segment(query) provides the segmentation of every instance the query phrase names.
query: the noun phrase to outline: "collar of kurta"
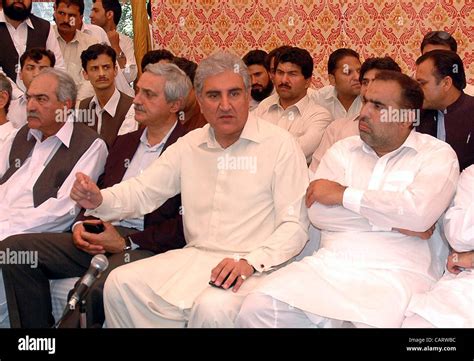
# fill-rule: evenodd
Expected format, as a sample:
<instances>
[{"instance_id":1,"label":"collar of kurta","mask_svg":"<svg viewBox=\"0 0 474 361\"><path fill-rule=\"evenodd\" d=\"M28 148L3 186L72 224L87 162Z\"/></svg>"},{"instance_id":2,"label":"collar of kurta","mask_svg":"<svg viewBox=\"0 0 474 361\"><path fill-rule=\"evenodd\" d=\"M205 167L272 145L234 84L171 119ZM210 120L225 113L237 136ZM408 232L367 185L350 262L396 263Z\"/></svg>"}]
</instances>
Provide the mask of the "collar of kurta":
<instances>
[{"instance_id":1,"label":"collar of kurta","mask_svg":"<svg viewBox=\"0 0 474 361\"><path fill-rule=\"evenodd\" d=\"M58 42L61 41L66 44L72 44L70 43L80 42L81 38L83 35L83 33L77 30L76 30L75 34L73 38L70 42L66 42L60 34L59 32L56 24L53 25L53 26Z\"/></svg>"},{"instance_id":2,"label":"collar of kurta","mask_svg":"<svg viewBox=\"0 0 474 361\"><path fill-rule=\"evenodd\" d=\"M2 22L7 23L6 18L3 11L0 11L0 22ZM27 25L27 26L33 29L34 29L34 27L32 23L30 18L29 17L24 21Z\"/></svg>"},{"instance_id":3,"label":"collar of kurta","mask_svg":"<svg viewBox=\"0 0 474 361\"><path fill-rule=\"evenodd\" d=\"M417 133L413 128L410 133L401 146L395 150L391 152L384 155L383 157L390 156L390 157L399 152L403 149L406 148L410 148L414 150L418 153L420 148L419 139L420 133ZM368 145L360 139L360 140L362 144L362 150L367 153L376 155L375 151Z\"/></svg>"},{"instance_id":4,"label":"collar of kurta","mask_svg":"<svg viewBox=\"0 0 474 361\"><path fill-rule=\"evenodd\" d=\"M298 111L299 115L302 115L309 104L309 97L307 93L305 96L296 103L288 107L283 111L285 111L293 107ZM273 101L270 107L271 109L278 108L279 108L283 109L280 104L280 98L278 97L274 103Z\"/></svg>"},{"instance_id":5,"label":"collar of kurta","mask_svg":"<svg viewBox=\"0 0 474 361\"><path fill-rule=\"evenodd\" d=\"M104 108L101 108L101 107L98 100L96 94L92 99L90 104L91 108L95 103L95 107L99 113L103 111L107 112L111 117L115 116L118 105L120 98L120 92L119 92L116 87L115 90L113 94L106 104L105 104Z\"/></svg>"},{"instance_id":6,"label":"collar of kurta","mask_svg":"<svg viewBox=\"0 0 474 361\"><path fill-rule=\"evenodd\" d=\"M250 113L248 117L239 139L245 139L256 143L260 143L263 139L259 129L259 118ZM199 143L199 145L205 144L210 148L222 148L216 140L214 130L210 124L208 124L202 128L202 138Z\"/></svg>"},{"instance_id":7,"label":"collar of kurta","mask_svg":"<svg viewBox=\"0 0 474 361\"><path fill-rule=\"evenodd\" d=\"M74 118L70 115L67 120L64 124L53 137L58 138L68 149L69 147L73 130ZM32 136L38 141L36 142L41 142L43 135L41 131L37 129L30 129L27 136L27 140L30 140Z\"/></svg>"}]
</instances>

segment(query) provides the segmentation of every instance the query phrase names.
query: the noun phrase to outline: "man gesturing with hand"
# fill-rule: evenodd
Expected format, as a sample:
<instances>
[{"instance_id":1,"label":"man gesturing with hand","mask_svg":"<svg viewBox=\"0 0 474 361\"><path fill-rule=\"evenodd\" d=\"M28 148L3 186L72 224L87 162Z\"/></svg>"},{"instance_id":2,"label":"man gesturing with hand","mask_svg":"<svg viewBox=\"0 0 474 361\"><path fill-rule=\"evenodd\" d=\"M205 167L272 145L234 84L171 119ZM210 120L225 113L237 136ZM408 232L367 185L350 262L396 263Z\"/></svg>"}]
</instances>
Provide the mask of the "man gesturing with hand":
<instances>
[{"instance_id":1,"label":"man gesturing with hand","mask_svg":"<svg viewBox=\"0 0 474 361\"><path fill-rule=\"evenodd\" d=\"M110 273L104 287L104 303L107 327L232 327L243 298L273 269L283 264L299 253L307 240L309 225L303 199L309 180L304 155L294 139L289 133L249 113L250 81L245 64L236 56L220 52L202 61L197 70L195 78L196 95L202 112L209 124L182 137L148 168L138 175L101 192L82 175L78 176L71 196L84 207L92 208L85 213L107 221L138 216L159 207L163 201L181 192L183 221L186 247L170 251L117 268Z\"/></svg>"}]
</instances>

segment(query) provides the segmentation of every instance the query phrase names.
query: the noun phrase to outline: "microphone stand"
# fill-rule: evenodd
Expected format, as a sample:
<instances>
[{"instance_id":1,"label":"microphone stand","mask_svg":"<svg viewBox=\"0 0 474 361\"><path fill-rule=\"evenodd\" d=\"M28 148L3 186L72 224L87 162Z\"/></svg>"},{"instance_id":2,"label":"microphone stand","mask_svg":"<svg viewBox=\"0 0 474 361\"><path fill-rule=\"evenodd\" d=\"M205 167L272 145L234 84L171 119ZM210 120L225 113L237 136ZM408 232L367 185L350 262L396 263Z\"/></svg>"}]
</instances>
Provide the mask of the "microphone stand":
<instances>
[{"instance_id":1,"label":"microphone stand","mask_svg":"<svg viewBox=\"0 0 474 361\"><path fill-rule=\"evenodd\" d=\"M86 307L86 301L84 297L80 302L79 305L79 311L80 315L79 318L79 328L87 328ZM53 328L61 328L62 323L75 311L75 308L71 308L69 304L70 299L68 299L68 301L63 312L63 313L59 319L52 327Z\"/></svg>"}]
</instances>

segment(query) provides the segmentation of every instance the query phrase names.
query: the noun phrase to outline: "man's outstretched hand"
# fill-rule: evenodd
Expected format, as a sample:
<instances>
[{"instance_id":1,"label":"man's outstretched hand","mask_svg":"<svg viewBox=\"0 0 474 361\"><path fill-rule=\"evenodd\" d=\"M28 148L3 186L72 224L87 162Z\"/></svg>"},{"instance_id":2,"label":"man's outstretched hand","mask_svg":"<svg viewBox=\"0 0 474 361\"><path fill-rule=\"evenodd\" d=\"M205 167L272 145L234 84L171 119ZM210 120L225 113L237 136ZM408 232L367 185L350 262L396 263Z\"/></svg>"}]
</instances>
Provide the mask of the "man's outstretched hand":
<instances>
[{"instance_id":1,"label":"man's outstretched hand","mask_svg":"<svg viewBox=\"0 0 474 361\"><path fill-rule=\"evenodd\" d=\"M90 177L82 173L78 172L70 194L71 198L75 201L82 207L86 209L95 209L102 203L103 199L100 190L96 184L92 181Z\"/></svg>"}]
</instances>

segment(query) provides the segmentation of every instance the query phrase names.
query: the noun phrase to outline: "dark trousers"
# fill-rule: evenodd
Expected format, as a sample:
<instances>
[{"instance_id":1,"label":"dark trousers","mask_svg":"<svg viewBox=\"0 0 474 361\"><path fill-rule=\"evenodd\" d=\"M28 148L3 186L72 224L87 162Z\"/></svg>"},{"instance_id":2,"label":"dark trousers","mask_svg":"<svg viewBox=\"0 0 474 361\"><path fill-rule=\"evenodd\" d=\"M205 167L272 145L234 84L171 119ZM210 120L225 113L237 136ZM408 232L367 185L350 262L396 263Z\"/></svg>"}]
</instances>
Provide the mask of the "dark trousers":
<instances>
[{"instance_id":1,"label":"dark trousers","mask_svg":"<svg viewBox=\"0 0 474 361\"><path fill-rule=\"evenodd\" d=\"M45 328L54 326L54 320L52 313L51 298L49 280L83 276L89 267L92 256L76 248L73 243L71 233L37 233L11 236L0 242L0 250L19 251L36 251L38 255L38 264L35 269L26 264L1 264L5 288L11 328ZM109 265L102 275L91 287L86 297L86 304L87 326L101 325L105 318L103 304L103 288L108 275L113 269L127 263L155 255L150 251L137 249L116 254L107 254ZM121 227L116 227L120 234L125 235L137 231ZM79 317L78 311L70 317ZM70 318L67 324L74 325Z\"/></svg>"}]
</instances>

